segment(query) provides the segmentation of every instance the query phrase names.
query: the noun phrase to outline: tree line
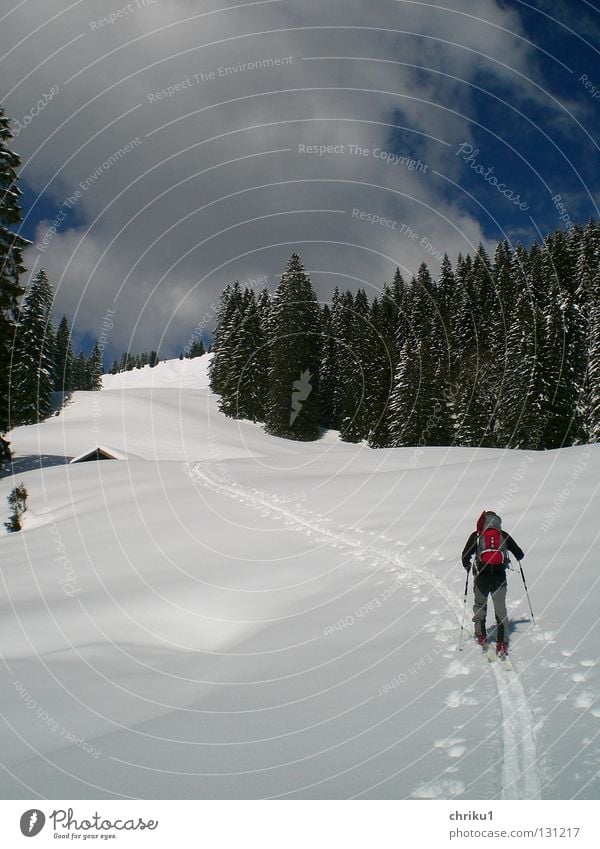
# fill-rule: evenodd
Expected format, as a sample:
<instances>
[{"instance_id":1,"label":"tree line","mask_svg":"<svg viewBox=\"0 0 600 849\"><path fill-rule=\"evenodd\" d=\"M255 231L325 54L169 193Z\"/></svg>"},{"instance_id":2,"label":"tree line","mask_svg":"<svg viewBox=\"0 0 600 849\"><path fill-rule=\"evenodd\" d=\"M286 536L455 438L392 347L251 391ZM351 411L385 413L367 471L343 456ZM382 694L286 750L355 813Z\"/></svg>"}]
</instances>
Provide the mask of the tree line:
<instances>
[{"instance_id":1,"label":"tree line","mask_svg":"<svg viewBox=\"0 0 600 849\"><path fill-rule=\"evenodd\" d=\"M119 360L115 359L112 364L110 371L111 375L135 369L141 369L147 365L152 368L159 364L159 356L157 350L153 350L135 355L128 352L123 352ZM194 340L179 356L179 360L188 359L192 359L203 355L207 352L202 340Z\"/></svg>"},{"instance_id":2,"label":"tree line","mask_svg":"<svg viewBox=\"0 0 600 849\"><path fill-rule=\"evenodd\" d=\"M53 291L46 270L40 269L28 288L17 313L14 326L9 373L9 410L11 427L36 423L48 417L53 409L53 392L68 393L77 390L100 390L103 370L102 350L97 342L88 357L82 350L75 357L72 346L71 331L67 317L63 315L56 331L52 319Z\"/></svg>"},{"instance_id":3,"label":"tree line","mask_svg":"<svg viewBox=\"0 0 600 849\"><path fill-rule=\"evenodd\" d=\"M445 255L436 280L424 263L409 281L398 270L370 301L364 289L354 292L336 289L327 303L319 303L299 255L293 254L273 295L230 283L222 293L212 349L211 384L225 415L262 422L269 433L290 439L313 440L326 428L338 429L343 441L364 441L372 447L445 445L548 449L600 440L600 223L593 222L553 233L529 248L500 241L491 260L481 245L473 255L459 256L454 266Z\"/></svg>"}]
</instances>

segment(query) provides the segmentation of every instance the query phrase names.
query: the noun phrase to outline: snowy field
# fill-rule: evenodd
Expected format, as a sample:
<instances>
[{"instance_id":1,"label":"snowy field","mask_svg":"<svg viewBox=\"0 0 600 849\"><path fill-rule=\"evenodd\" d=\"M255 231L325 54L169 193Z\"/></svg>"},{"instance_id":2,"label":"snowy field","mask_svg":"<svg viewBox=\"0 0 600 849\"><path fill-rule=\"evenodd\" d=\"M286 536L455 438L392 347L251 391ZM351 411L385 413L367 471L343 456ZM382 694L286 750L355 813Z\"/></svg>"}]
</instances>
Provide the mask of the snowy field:
<instances>
[{"instance_id":1,"label":"snowy field","mask_svg":"<svg viewBox=\"0 0 600 849\"><path fill-rule=\"evenodd\" d=\"M258 425L223 418L209 389L204 356L105 378L101 393L76 393L68 407L42 425L12 431L12 444L23 469L37 456L72 457L101 444L127 454L130 460L53 466L17 474L30 493L24 533L0 536L2 576L0 623L1 794L3 798L224 798L597 799L600 793L599 524L600 447L595 446L540 453L461 449L373 449L341 443L332 432L316 443L298 444L267 436ZM483 508L496 509L526 554L524 565L537 623L532 624L519 572L508 573L513 673L485 661L469 637L462 652L457 651L465 576L458 555ZM0 479L2 521L9 516L5 498L15 482Z\"/></svg>"}]
</instances>

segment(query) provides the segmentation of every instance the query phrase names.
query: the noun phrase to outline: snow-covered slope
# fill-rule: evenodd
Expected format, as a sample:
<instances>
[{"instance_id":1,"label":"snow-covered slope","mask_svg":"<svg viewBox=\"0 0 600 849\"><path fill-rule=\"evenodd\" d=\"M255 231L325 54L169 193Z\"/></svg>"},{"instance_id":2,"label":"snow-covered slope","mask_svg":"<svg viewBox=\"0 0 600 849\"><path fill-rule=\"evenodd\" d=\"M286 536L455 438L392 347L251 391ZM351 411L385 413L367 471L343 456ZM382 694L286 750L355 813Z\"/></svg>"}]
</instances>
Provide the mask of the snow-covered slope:
<instances>
[{"instance_id":1,"label":"snow-covered slope","mask_svg":"<svg viewBox=\"0 0 600 849\"><path fill-rule=\"evenodd\" d=\"M0 645L3 657L0 703L3 796L188 798L598 798L600 739L600 661L594 629L598 618L598 490L600 450L595 446L539 454L469 449L400 449L376 451L340 443L332 432L313 444L298 444L270 437L258 425L223 418L209 389L206 356L106 377L102 393L78 393L58 417L10 434L18 456L74 456L101 444L132 455L134 459L58 466L18 474L30 493L24 533L1 537ZM496 508L527 555L524 564L537 623L532 624L518 572L508 575L514 673L486 662L468 639L462 652L457 651L465 576L458 555L481 508ZM0 480L2 504L14 480Z\"/></svg>"}]
</instances>

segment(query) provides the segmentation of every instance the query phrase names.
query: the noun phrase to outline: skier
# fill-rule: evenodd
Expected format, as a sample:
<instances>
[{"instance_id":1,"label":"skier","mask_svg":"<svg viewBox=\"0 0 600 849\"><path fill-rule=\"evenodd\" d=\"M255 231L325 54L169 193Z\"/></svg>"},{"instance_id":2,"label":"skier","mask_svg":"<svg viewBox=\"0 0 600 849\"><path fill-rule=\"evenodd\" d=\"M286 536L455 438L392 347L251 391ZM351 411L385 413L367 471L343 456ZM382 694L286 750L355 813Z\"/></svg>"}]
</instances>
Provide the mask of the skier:
<instances>
[{"instance_id":1,"label":"skier","mask_svg":"<svg viewBox=\"0 0 600 849\"><path fill-rule=\"evenodd\" d=\"M509 534L501 529L501 518L493 511L484 511L477 522L477 530L470 535L462 553L462 565L468 573L471 568L471 558L476 555L473 570L474 579L473 584L474 591L473 620L475 628L475 637L485 651L488 644L486 626L487 598L491 593L497 625L496 651L502 658L508 652L508 615L506 605L507 582L506 571L509 565L508 551L519 561L523 559L524 553Z\"/></svg>"}]
</instances>

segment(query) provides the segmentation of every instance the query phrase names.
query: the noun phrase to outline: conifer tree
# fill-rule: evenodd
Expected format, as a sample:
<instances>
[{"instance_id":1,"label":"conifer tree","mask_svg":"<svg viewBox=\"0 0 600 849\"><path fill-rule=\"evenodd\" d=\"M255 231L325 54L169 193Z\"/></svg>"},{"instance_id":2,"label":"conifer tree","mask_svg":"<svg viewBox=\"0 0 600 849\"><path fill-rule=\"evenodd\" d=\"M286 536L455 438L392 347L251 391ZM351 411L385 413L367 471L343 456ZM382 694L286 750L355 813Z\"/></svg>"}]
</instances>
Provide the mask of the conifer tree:
<instances>
[{"instance_id":1,"label":"conifer tree","mask_svg":"<svg viewBox=\"0 0 600 849\"><path fill-rule=\"evenodd\" d=\"M337 370L335 357L336 347L333 333L331 309L327 303L322 307L321 322L321 341L320 364L319 397L320 419L323 427L329 429L335 426L334 404L335 396L335 385Z\"/></svg>"},{"instance_id":2,"label":"conifer tree","mask_svg":"<svg viewBox=\"0 0 600 849\"><path fill-rule=\"evenodd\" d=\"M337 427L343 440L353 442L360 440L359 428L356 420L361 398L363 381L358 354L355 348L355 316L354 295L349 291L342 293L334 293L332 304L332 328L335 341L335 351L334 355L337 372L335 382L334 406Z\"/></svg>"},{"instance_id":3,"label":"conifer tree","mask_svg":"<svg viewBox=\"0 0 600 849\"><path fill-rule=\"evenodd\" d=\"M17 171L20 165L19 157L9 149L9 143L13 137L4 110L0 106L0 435L6 432L11 426L9 405L10 389L10 376L19 299L24 291L19 284L19 276L24 272L22 253L29 242L15 232L22 218L19 199L21 192L17 184L18 180Z\"/></svg>"},{"instance_id":4,"label":"conifer tree","mask_svg":"<svg viewBox=\"0 0 600 849\"><path fill-rule=\"evenodd\" d=\"M536 448L540 444L543 415L543 400L545 396L543 381L543 362L538 346L541 331L542 315L525 278L512 312L506 343L506 374L503 385L497 419L497 439L500 447L521 448Z\"/></svg>"},{"instance_id":5,"label":"conifer tree","mask_svg":"<svg viewBox=\"0 0 600 849\"><path fill-rule=\"evenodd\" d=\"M357 292L354 299L349 328L350 334L348 341L348 349L355 364L353 371L347 376L351 379L347 383L352 386L351 397L352 410L347 411L352 414L347 423L346 427L342 426L342 438L347 441L356 442L366 438L370 430L369 421L369 408L371 371L372 365L372 343L370 329L370 305L365 291L361 288Z\"/></svg>"},{"instance_id":6,"label":"conifer tree","mask_svg":"<svg viewBox=\"0 0 600 849\"><path fill-rule=\"evenodd\" d=\"M399 358L394 377L394 384L389 403L389 428L391 445L395 447L416 446L420 444L424 429L423 402L422 394L425 390L423 378L423 372L422 339L411 340L407 339L404 343Z\"/></svg>"},{"instance_id":7,"label":"conifer tree","mask_svg":"<svg viewBox=\"0 0 600 849\"><path fill-rule=\"evenodd\" d=\"M235 333L243 314L242 293L240 285L237 281L232 284L228 284L223 291L220 300L212 346L213 357L210 366L210 381L211 389L217 394L222 394L226 382L228 378L230 350L235 342Z\"/></svg>"},{"instance_id":8,"label":"conifer tree","mask_svg":"<svg viewBox=\"0 0 600 849\"><path fill-rule=\"evenodd\" d=\"M580 313L585 337L585 350L586 364L580 403L578 413L578 441L585 442L590 441L590 412L589 405L593 396L594 389L590 384L592 351L594 346L593 334L595 317L593 311L596 296L595 291L595 279L600 267L600 242L598 238L598 229L591 220L585 228L573 228L570 234L572 251L576 262L575 278L577 286L575 294L575 302Z\"/></svg>"},{"instance_id":9,"label":"conifer tree","mask_svg":"<svg viewBox=\"0 0 600 849\"><path fill-rule=\"evenodd\" d=\"M383 333L380 301L375 297L371 305L365 345L365 352L367 439L369 446L375 448L390 445L389 418L388 407L393 387L393 379L397 360L394 339L388 340Z\"/></svg>"},{"instance_id":10,"label":"conifer tree","mask_svg":"<svg viewBox=\"0 0 600 849\"><path fill-rule=\"evenodd\" d=\"M223 383L220 408L226 415L237 418L246 418L255 421L265 421L265 401L267 390L267 375L263 367L264 359L261 354L267 343L264 335L256 298L253 289L246 289L243 294L241 311L234 314L232 324L235 328L228 343L227 360L227 374Z\"/></svg>"},{"instance_id":11,"label":"conifer tree","mask_svg":"<svg viewBox=\"0 0 600 849\"><path fill-rule=\"evenodd\" d=\"M592 280L589 293L588 358L586 388L585 419L586 431L589 441L596 443L600 442L600 269L598 269Z\"/></svg>"},{"instance_id":12,"label":"conifer tree","mask_svg":"<svg viewBox=\"0 0 600 849\"><path fill-rule=\"evenodd\" d=\"M426 265L422 264L410 287L410 292L404 304L410 330L402 348L395 375L390 405L390 431L393 445L435 445L450 444L452 437L450 418L446 396L446 387L449 365L446 337L438 301L439 295Z\"/></svg>"},{"instance_id":13,"label":"conifer tree","mask_svg":"<svg viewBox=\"0 0 600 849\"><path fill-rule=\"evenodd\" d=\"M187 357L191 359L204 355L205 351L204 345L202 340L196 340L190 345Z\"/></svg>"},{"instance_id":14,"label":"conifer tree","mask_svg":"<svg viewBox=\"0 0 600 849\"><path fill-rule=\"evenodd\" d=\"M315 440L319 434L319 366L320 344L320 310L310 280L298 255L293 253L272 300L270 328L271 332L269 390L266 418L266 429L271 434L298 440Z\"/></svg>"},{"instance_id":15,"label":"conifer tree","mask_svg":"<svg viewBox=\"0 0 600 849\"><path fill-rule=\"evenodd\" d=\"M270 370L270 359L271 353L270 346L271 332L270 327L271 305L271 296L267 288L262 289L257 298L257 306L259 322L259 337L260 341L253 356L253 360L260 375L260 380L263 387L263 394L260 406L260 414L257 419L264 422L266 413L265 403L268 393L268 382Z\"/></svg>"},{"instance_id":16,"label":"conifer tree","mask_svg":"<svg viewBox=\"0 0 600 849\"><path fill-rule=\"evenodd\" d=\"M549 294L545 312L544 356L545 362L545 380L548 387L545 414L545 429L542 448L557 448L572 444L576 439L581 427L580 410L584 392L585 368L585 328L582 315L576 302L576 289L573 260L565 234L558 231L544 240L543 253L543 264L546 290Z\"/></svg>"},{"instance_id":17,"label":"conifer tree","mask_svg":"<svg viewBox=\"0 0 600 849\"><path fill-rule=\"evenodd\" d=\"M438 299L437 299L440 316L447 335L449 335L452 327L452 319L454 311L456 290L456 284L454 274L451 263L446 253L440 265L440 273L437 284Z\"/></svg>"},{"instance_id":18,"label":"conifer tree","mask_svg":"<svg viewBox=\"0 0 600 849\"><path fill-rule=\"evenodd\" d=\"M15 353L10 376L11 386L11 414L14 423L27 424L37 423L48 417L52 410L52 394L54 383L55 336L52 324L51 313L53 297L52 289L47 275L44 269L40 270L27 290L22 307L16 336Z\"/></svg>"},{"instance_id":19,"label":"conifer tree","mask_svg":"<svg viewBox=\"0 0 600 849\"><path fill-rule=\"evenodd\" d=\"M73 389L79 391L85 391L89 388L88 383L88 378L87 359L84 353L81 351L74 361L73 372ZM129 357L129 355L125 355L124 356Z\"/></svg>"},{"instance_id":20,"label":"conifer tree","mask_svg":"<svg viewBox=\"0 0 600 849\"><path fill-rule=\"evenodd\" d=\"M54 390L61 392L70 392L73 388L73 361L74 359L71 340L71 332L66 315L63 315L57 330L56 339L54 365Z\"/></svg>"},{"instance_id":21,"label":"conifer tree","mask_svg":"<svg viewBox=\"0 0 600 849\"><path fill-rule=\"evenodd\" d=\"M87 389L93 391L99 391L102 387L102 377L104 373L103 358L99 345L96 343L93 348L89 358L86 364L86 377ZM145 353L140 356L140 363L144 363L148 359Z\"/></svg>"}]
</instances>

